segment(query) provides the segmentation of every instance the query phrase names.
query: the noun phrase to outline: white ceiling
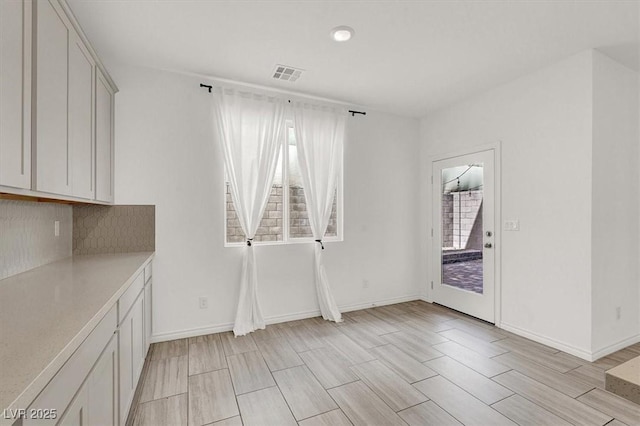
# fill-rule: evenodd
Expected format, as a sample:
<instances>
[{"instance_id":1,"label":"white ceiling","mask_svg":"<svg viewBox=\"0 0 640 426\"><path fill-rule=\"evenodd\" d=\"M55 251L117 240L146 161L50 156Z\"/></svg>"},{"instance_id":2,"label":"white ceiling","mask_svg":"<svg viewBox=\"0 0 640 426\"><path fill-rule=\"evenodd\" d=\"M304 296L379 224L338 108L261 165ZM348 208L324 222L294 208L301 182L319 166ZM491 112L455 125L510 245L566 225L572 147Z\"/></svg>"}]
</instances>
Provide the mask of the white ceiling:
<instances>
[{"instance_id":1,"label":"white ceiling","mask_svg":"<svg viewBox=\"0 0 640 426\"><path fill-rule=\"evenodd\" d=\"M409 116L419 116L537 69L589 48L596 48L632 68L639 70L640 41L638 1L363 1L310 1L68 0L79 21L107 67L119 62L207 75L290 90L340 100ZM295 84L271 79L272 71L277 63L307 70ZM330 40L329 31L337 25L348 25L356 29L355 37L349 42L340 44Z\"/></svg>"}]
</instances>

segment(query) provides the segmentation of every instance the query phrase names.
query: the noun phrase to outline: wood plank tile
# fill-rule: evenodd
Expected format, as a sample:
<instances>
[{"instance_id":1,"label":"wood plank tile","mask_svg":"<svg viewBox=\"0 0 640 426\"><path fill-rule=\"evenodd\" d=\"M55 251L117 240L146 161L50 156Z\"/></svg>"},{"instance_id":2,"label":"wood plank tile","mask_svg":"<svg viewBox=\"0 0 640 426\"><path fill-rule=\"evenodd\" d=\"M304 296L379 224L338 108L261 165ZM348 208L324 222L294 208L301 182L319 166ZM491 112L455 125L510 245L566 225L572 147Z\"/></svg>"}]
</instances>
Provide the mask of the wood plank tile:
<instances>
[{"instance_id":1,"label":"wood plank tile","mask_svg":"<svg viewBox=\"0 0 640 426\"><path fill-rule=\"evenodd\" d=\"M606 424L608 425L605 426L629 426L631 425L627 425L616 419L614 419L614 420Z\"/></svg>"},{"instance_id":2,"label":"wood plank tile","mask_svg":"<svg viewBox=\"0 0 640 426\"><path fill-rule=\"evenodd\" d=\"M275 371L304 364L302 360L290 345L287 339L283 338L274 338L257 341L257 345L265 360L270 370Z\"/></svg>"},{"instance_id":3,"label":"wood plank tile","mask_svg":"<svg viewBox=\"0 0 640 426\"><path fill-rule=\"evenodd\" d=\"M226 356L229 356L247 352L257 351L258 349L251 335L247 335L235 337L233 332L226 332L224 333L220 333L220 335Z\"/></svg>"},{"instance_id":4,"label":"wood plank tile","mask_svg":"<svg viewBox=\"0 0 640 426\"><path fill-rule=\"evenodd\" d=\"M584 365L563 374L572 377L596 387L603 389L605 388L605 371L602 369L592 365Z\"/></svg>"},{"instance_id":5,"label":"wood plank tile","mask_svg":"<svg viewBox=\"0 0 640 426\"><path fill-rule=\"evenodd\" d=\"M475 337L488 342L492 342L506 338L507 336L498 332L475 324L468 320L464 319L456 319L447 323L447 325L451 325L455 328L459 330L467 332Z\"/></svg>"},{"instance_id":6,"label":"wood plank tile","mask_svg":"<svg viewBox=\"0 0 640 426\"><path fill-rule=\"evenodd\" d=\"M201 337L189 339L189 374L192 375L227 368L227 365L221 340L219 335L209 335L213 337Z\"/></svg>"},{"instance_id":7,"label":"wood plank tile","mask_svg":"<svg viewBox=\"0 0 640 426\"><path fill-rule=\"evenodd\" d=\"M250 426L254 425L259 426L271 425L286 426L298 426L282 395L277 387L271 387L237 396L238 402L244 426Z\"/></svg>"},{"instance_id":8,"label":"wood plank tile","mask_svg":"<svg viewBox=\"0 0 640 426\"><path fill-rule=\"evenodd\" d=\"M264 329L255 330L251 335L252 335L254 342L258 343L256 342L263 340L271 339L275 338L284 337L279 326L278 328L276 323L273 325L269 325Z\"/></svg>"},{"instance_id":9,"label":"wood plank tile","mask_svg":"<svg viewBox=\"0 0 640 426\"><path fill-rule=\"evenodd\" d=\"M317 378L326 390L327 389L358 380L357 376L349 369L350 362L333 348L320 348L305 352L300 353L301 358Z\"/></svg>"},{"instance_id":10,"label":"wood plank tile","mask_svg":"<svg viewBox=\"0 0 640 426\"><path fill-rule=\"evenodd\" d=\"M337 409L299 422L299 426L351 426L352 424L341 410Z\"/></svg>"},{"instance_id":11,"label":"wood plank tile","mask_svg":"<svg viewBox=\"0 0 640 426\"><path fill-rule=\"evenodd\" d=\"M637 351L632 348L625 348L599 359L593 363L593 365L602 368L606 370L617 366L629 360L638 356Z\"/></svg>"},{"instance_id":12,"label":"wood plank tile","mask_svg":"<svg viewBox=\"0 0 640 426\"><path fill-rule=\"evenodd\" d=\"M240 416L236 416L226 419L222 420L212 423L212 426L243 426L242 421Z\"/></svg>"},{"instance_id":13,"label":"wood plank tile","mask_svg":"<svg viewBox=\"0 0 640 426\"><path fill-rule=\"evenodd\" d=\"M141 403L153 400L167 397L187 392L188 362L188 356L184 356L150 361L149 368L144 383L140 399Z\"/></svg>"},{"instance_id":14,"label":"wood plank tile","mask_svg":"<svg viewBox=\"0 0 640 426\"><path fill-rule=\"evenodd\" d=\"M284 328L279 331L286 337L290 344L296 352L303 352L323 347L325 346L325 342L311 329L303 325L299 325L294 327Z\"/></svg>"},{"instance_id":15,"label":"wood plank tile","mask_svg":"<svg viewBox=\"0 0 640 426\"><path fill-rule=\"evenodd\" d=\"M433 348L443 353L453 359L488 377L492 377L510 370L511 368L497 362L492 359L482 355L455 342L450 341L445 343L434 345Z\"/></svg>"},{"instance_id":16,"label":"wood plank tile","mask_svg":"<svg viewBox=\"0 0 640 426\"><path fill-rule=\"evenodd\" d=\"M339 334L326 337L324 339L328 346L332 347L342 354L351 364L357 364L370 361L376 358L344 334L340 333Z\"/></svg>"},{"instance_id":17,"label":"wood plank tile","mask_svg":"<svg viewBox=\"0 0 640 426\"><path fill-rule=\"evenodd\" d=\"M227 357L227 360L236 395L243 394L276 385L269 370L264 360L258 351L253 351L230 356Z\"/></svg>"},{"instance_id":18,"label":"wood plank tile","mask_svg":"<svg viewBox=\"0 0 640 426\"><path fill-rule=\"evenodd\" d=\"M187 426L187 394L185 393L140 404L139 403L133 423L134 426L155 426L160 425L183 426Z\"/></svg>"},{"instance_id":19,"label":"wood plank tile","mask_svg":"<svg viewBox=\"0 0 640 426\"><path fill-rule=\"evenodd\" d=\"M379 335L395 332L399 331L399 329L393 325L367 312L352 317L355 321L361 323L365 323L370 326L375 333Z\"/></svg>"},{"instance_id":20,"label":"wood plank tile","mask_svg":"<svg viewBox=\"0 0 640 426\"><path fill-rule=\"evenodd\" d=\"M407 423L411 426L438 425L439 426L462 426L462 424L432 401L428 401L423 403L398 412L398 415Z\"/></svg>"},{"instance_id":21,"label":"wood plank tile","mask_svg":"<svg viewBox=\"0 0 640 426\"><path fill-rule=\"evenodd\" d=\"M606 415L564 394L534 380L516 371L513 370L494 377L493 380L499 383L558 416L571 423L582 425L596 425L601 426L612 420L612 417Z\"/></svg>"},{"instance_id":22,"label":"wood plank tile","mask_svg":"<svg viewBox=\"0 0 640 426\"><path fill-rule=\"evenodd\" d=\"M609 392L599 389L595 389L578 398L578 400L629 425L640 424L640 406Z\"/></svg>"},{"instance_id":23,"label":"wood plank tile","mask_svg":"<svg viewBox=\"0 0 640 426\"><path fill-rule=\"evenodd\" d=\"M215 371L192 376L189 377L189 425L199 426L239 415L234 390L229 372L226 368Z\"/></svg>"},{"instance_id":24,"label":"wood plank tile","mask_svg":"<svg viewBox=\"0 0 640 426\"><path fill-rule=\"evenodd\" d=\"M515 343L519 343L523 346L523 350L530 350L546 352L551 354L560 352L559 350L554 348L534 341L510 332L503 330L499 331Z\"/></svg>"},{"instance_id":25,"label":"wood plank tile","mask_svg":"<svg viewBox=\"0 0 640 426\"><path fill-rule=\"evenodd\" d=\"M413 383L437 375L434 371L407 354L392 344L385 345L370 349L371 353L401 377L409 383Z\"/></svg>"},{"instance_id":26,"label":"wood plank tile","mask_svg":"<svg viewBox=\"0 0 640 426\"><path fill-rule=\"evenodd\" d=\"M413 386L423 393L435 403L462 423L467 426L507 425L512 426L517 425L501 414L441 376L437 376L415 383Z\"/></svg>"},{"instance_id":27,"label":"wood plank tile","mask_svg":"<svg viewBox=\"0 0 640 426\"><path fill-rule=\"evenodd\" d=\"M382 336L385 341L394 345L399 349L421 362L443 356L442 353L432 348L430 344L416 339L415 336L404 332L396 332L394 333L386 334Z\"/></svg>"},{"instance_id":28,"label":"wood plank tile","mask_svg":"<svg viewBox=\"0 0 640 426\"><path fill-rule=\"evenodd\" d=\"M393 371L381 362L376 360L351 367L361 380L383 400L396 412L418 404L427 400L425 396L419 392Z\"/></svg>"},{"instance_id":29,"label":"wood plank tile","mask_svg":"<svg viewBox=\"0 0 640 426\"><path fill-rule=\"evenodd\" d=\"M557 371L543 366L531 361L531 360L516 353L508 353L492 358L494 360L546 385L563 393L573 398L575 398L593 389L592 385L580 381Z\"/></svg>"},{"instance_id":30,"label":"wood plank tile","mask_svg":"<svg viewBox=\"0 0 640 426\"><path fill-rule=\"evenodd\" d=\"M445 378L458 386L485 403L489 405L507 397L513 394L510 390L496 383L477 372L446 356L429 361L425 364Z\"/></svg>"},{"instance_id":31,"label":"wood plank tile","mask_svg":"<svg viewBox=\"0 0 640 426\"><path fill-rule=\"evenodd\" d=\"M551 413L543 408L516 394L492 405L492 407L521 426L570 426L570 423Z\"/></svg>"},{"instance_id":32,"label":"wood plank tile","mask_svg":"<svg viewBox=\"0 0 640 426\"><path fill-rule=\"evenodd\" d=\"M300 420L333 410L338 408L333 400L307 367L308 366L299 366L274 372L273 375L279 388L288 404L296 419Z\"/></svg>"},{"instance_id":33,"label":"wood plank tile","mask_svg":"<svg viewBox=\"0 0 640 426\"><path fill-rule=\"evenodd\" d=\"M420 323L409 320L404 322L396 323L396 326L401 329L401 331L411 334L431 345L442 343L449 341L449 340L439 334L428 329L423 327Z\"/></svg>"},{"instance_id":34,"label":"wood plank tile","mask_svg":"<svg viewBox=\"0 0 640 426\"><path fill-rule=\"evenodd\" d=\"M555 370L564 373L580 366L581 364L570 359L559 357L554 354L537 350L533 347L524 342L517 341L510 338L507 338L493 343L493 344L506 350L512 351L533 361L539 364Z\"/></svg>"},{"instance_id":35,"label":"wood plank tile","mask_svg":"<svg viewBox=\"0 0 640 426\"><path fill-rule=\"evenodd\" d=\"M157 360L177 357L187 355L188 349L188 343L187 339L179 339L177 340L157 343L153 345L153 350L151 360Z\"/></svg>"},{"instance_id":36,"label":"wood plank tile","mask_svg":"<svg viewBox=\"0 0 640 426\"><path fill-rule=\"evenodd\" d=\"M405 424L399 416L395 413L370 389L363 383L359 381L337 387L329 390L330 394L340 407L349 419L355 426L382 425L403 425Z\"/></svg>"},{"instance_id":37,"label":"wood plank tile","mask_svg":"<svg viewBox=\"0 0 640 426\"><path fill-rule=\"evenodd\" d=\"M450 321L440 322L432 322L427 319L427 317L418 313L413 312L403 316L404 320L417 324L422 328L436 333L454 328L452 325L448 325Z\"/></svg>"},{"instance_id":38,"label":"wood plank tile","mask_svg":"<svg viewBox=\"0 0 640 426\"><path fill-rule=\"evenodd\" d=\"M390 310L383 306L384 307L379 307L373 308L368 310L371 314L391 324L403 321L400 316L404 314L404 312L394 312Z\"/></svg>"},{"instance_id":39,"label":"wood plank tile","mask_svg":"<svg viewBox=\"0 0 640 426\"><path fill-rule=\"evenodd\" d=\"M368 349L386 344L386 342L375 333L372 328L363 323L352 323L354 324L340 326L338 329L363 348Z\"/></svg>"},{"instance_id":40,"label":"wood plank tile","mask_svg":"<svg viewBox=\"0 0 640 426\"><path fill-rule=\"evenodd\" d=\"M508 350L497 346L493 343L489 343L477 338L466 332L454 328L438 333L448 339L456 342L487 357L493 357L508 352Z\"/></svg>"}]
</instances>

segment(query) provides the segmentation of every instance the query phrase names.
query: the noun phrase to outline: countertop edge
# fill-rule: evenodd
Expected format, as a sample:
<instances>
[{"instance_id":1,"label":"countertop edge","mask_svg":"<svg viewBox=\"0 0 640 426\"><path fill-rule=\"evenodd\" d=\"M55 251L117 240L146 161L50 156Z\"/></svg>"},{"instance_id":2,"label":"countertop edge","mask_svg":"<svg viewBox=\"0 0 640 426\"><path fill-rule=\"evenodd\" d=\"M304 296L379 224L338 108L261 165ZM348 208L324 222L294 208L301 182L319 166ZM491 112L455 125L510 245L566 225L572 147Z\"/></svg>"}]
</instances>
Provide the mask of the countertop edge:
<instances>
[{"instance_id":1,"label":"countertop edge","mask_svg":"<svg viewBox=\"0 0 640 426\"><path fill-rule=\"evenodd\" d=\"M154 251L148 257L106 303L53 359L16 398L9 406L3 408L3 414L0 418L0 425L11 425L17 420L5 418L7 413L11 410L23 409L27 409L62 367L90 334L97 325L117 302L124 292L128 289L138 276L153 259L156 256Z\"/></svg>"}]
</instances>

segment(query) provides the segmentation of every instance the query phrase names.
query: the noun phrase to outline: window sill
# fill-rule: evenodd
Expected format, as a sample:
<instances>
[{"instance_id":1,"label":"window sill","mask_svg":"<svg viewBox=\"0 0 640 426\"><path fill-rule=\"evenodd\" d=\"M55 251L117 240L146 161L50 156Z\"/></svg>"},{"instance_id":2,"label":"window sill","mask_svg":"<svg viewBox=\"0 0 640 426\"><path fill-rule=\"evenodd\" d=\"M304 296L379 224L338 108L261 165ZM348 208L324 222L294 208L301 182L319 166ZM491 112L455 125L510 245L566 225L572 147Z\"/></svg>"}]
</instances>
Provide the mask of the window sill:
<instances>
[{"instance_id":1,"label":"window sill","mask_svg":"<svg viewBox=\"0 0 640 426\"><path fill-rule=\"evenodd\" d=\"M305 239L291 239L287 241L268 241L252 242L252 246L282 246L287 245L310 244L317 244L314 239L303 238ZM234 248L246 246L246 242L232 243L225 242L224 245L225 248ZM344 242L343 238L339 237L330 237L322 240L322 242L325 243Z\"/></svg>"}]
</instances>

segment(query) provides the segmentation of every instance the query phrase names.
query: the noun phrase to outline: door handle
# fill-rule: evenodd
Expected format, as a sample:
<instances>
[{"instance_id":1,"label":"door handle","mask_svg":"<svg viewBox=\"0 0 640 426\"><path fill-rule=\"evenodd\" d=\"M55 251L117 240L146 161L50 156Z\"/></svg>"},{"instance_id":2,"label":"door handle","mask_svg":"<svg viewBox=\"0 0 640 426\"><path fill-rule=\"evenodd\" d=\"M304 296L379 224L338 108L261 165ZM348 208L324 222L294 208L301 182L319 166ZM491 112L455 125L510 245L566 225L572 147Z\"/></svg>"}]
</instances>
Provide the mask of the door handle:
<instances>
[{"instance_id":1,"label":"door handle","mask_svg":"<svg viewBox=\"0 0 640 426\"><path fill-rule=\"evenodd\" d=\"M488 242L484 244L484 247L487 248L492 248L492 243Z\"/></svg>"}]
</instances>

